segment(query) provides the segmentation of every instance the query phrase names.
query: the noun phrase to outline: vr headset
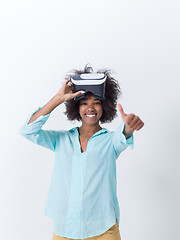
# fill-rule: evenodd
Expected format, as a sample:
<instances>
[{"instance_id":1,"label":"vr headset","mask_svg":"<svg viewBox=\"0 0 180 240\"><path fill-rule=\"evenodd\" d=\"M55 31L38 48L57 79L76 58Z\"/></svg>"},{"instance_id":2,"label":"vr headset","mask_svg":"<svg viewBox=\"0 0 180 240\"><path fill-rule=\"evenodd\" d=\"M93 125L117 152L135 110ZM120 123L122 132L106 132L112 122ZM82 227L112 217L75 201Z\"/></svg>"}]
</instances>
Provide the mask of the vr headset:
<instances>
[{"instance_id":1,"label":"vr headset","mask_svg":"<svg viewBox=\"0 0 180 240\"><path fill-rule=\"evenodd\" d=\"M84 98L86 93L90 91L93 95L95 97L98 99L103 100L105 100L105 92L106 80L107 76L103 73L87 73L83 74L71 76L71 81L73 84L75 92L80 91L78 90L83 90L86 92L82 94L81 94L74 98L75 101L79 101L80 99Z\"/></svg>"}]
</instances>

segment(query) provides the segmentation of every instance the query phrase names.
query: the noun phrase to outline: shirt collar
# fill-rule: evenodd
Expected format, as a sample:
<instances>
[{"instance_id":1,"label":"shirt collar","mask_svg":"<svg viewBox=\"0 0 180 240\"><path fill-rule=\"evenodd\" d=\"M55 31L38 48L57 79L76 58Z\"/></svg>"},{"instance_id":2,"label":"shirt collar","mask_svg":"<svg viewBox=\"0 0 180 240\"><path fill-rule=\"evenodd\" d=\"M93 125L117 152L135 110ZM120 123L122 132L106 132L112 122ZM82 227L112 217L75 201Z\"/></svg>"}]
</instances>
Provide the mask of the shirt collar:
<instances>
[{"instance_id":1,"label":"shirt collar","mask_svg":"<svg viewBox=\"0 0 180 240\"><path fill-rule=\"evenodd\" d=\"M93 136L93 137L97 135L99 135L105 132L109 132L108 129L104 128L102 128L102 129L96 132ZM78 128L80 127L75 127L69 130L71 133L73 131L78 133L79 135Z\"/></svg>"}]
</instances>

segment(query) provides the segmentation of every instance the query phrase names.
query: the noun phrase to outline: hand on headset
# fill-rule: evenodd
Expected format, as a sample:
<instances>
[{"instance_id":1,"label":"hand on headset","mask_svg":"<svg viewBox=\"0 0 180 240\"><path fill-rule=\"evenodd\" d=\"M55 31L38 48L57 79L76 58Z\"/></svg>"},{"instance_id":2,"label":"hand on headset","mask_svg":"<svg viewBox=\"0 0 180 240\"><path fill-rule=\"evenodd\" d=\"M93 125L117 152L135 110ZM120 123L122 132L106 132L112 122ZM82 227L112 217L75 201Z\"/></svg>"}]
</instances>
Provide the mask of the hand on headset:
<instances>
[{"instance_id":1,"label":"hand on headset","mask_svg":"<svg viewBox=\"0 0 180 240\"><path fill-rule=\"evenodd\" d=\"M144 125L144 124L141 119L137 116L133 114L125 114L123 109L120 103L118 103L118 109L121 115L122 119L125 124L125 127L123 132L126 137L126 138L130 137L135 130L137 131L141 129Z\"/></svg>"},{"instance_id":2,"label":"hand on headset","mask_svg":"<svg viewBox=\"0 0 180 240\"><path fill-rule=\"evenodd\" d=\"M69 81L71 81L70 77L69 79L65 81L65 82L62 86L61 88L56 95L57 96L59 96L63 102L67 101L74 98L75 97L85 92L83 91L79 91L74 93L73 84L73 83Z\"/></svg>"}]
</instances>

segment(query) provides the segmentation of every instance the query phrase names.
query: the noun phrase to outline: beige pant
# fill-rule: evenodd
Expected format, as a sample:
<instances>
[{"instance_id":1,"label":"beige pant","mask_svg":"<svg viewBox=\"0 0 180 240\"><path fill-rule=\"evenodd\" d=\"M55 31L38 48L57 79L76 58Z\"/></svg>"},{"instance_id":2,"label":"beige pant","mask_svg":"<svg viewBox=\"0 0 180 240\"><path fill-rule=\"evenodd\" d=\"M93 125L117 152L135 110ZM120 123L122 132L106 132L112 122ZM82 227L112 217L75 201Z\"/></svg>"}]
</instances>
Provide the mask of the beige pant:
<instances>
[{"instance_id":1,"label":"beige pant","mask_svg":"<svg viewBox=\"0 0 180 240\"><path fill-rule=\"evenodd\" d=\"M86 240L121 240L120 234L118 226L117 219L116 220L116 224L114 225L110 228L104 233L100 235L88 238L83 239ZM53 232L52 240L72 240L74 239L63 237L61 237L57 235ZM79 240L81 239L77 239L75 240Z\"/></svg>"}]
</instances>

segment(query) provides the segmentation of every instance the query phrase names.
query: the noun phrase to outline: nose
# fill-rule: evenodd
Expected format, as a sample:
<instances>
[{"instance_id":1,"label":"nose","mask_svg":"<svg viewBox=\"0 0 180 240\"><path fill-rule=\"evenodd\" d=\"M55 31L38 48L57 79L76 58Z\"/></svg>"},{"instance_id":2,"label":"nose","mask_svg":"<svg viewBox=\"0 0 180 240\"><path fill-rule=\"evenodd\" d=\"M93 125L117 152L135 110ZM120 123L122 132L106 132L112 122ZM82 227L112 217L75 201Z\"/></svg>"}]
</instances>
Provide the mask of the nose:
<instances>
[{"instance_id":1,"label":"nose","mask_svg":"<svg viewBox=\"0 0 180 240\"><path fill-rule=\"evenodd\" d=\"M93 104L88 104L87 106L87 110L93 112L94 112L95 108L94 110L94 104L92 103Z\"/></svg>"}]
</instances>

